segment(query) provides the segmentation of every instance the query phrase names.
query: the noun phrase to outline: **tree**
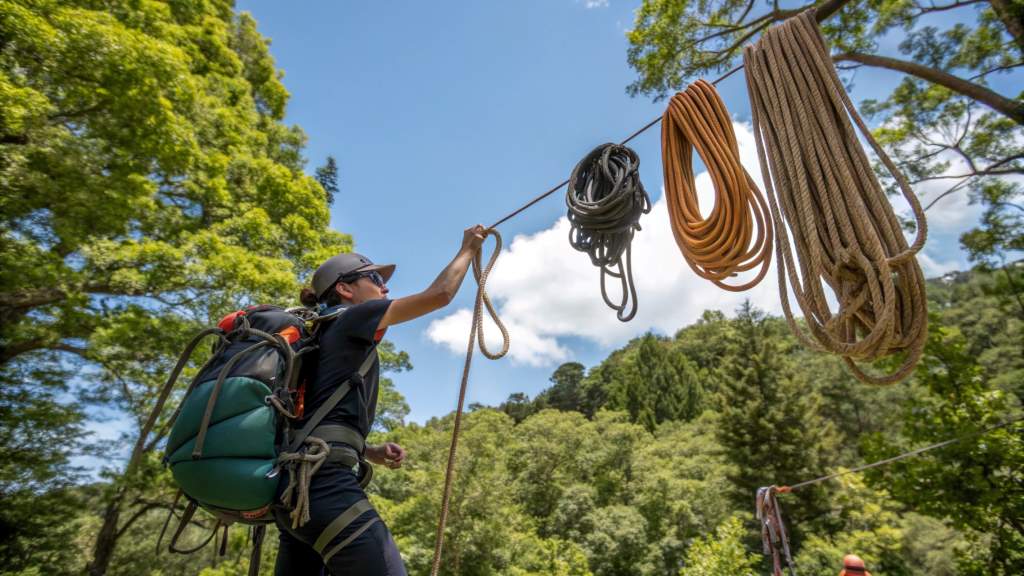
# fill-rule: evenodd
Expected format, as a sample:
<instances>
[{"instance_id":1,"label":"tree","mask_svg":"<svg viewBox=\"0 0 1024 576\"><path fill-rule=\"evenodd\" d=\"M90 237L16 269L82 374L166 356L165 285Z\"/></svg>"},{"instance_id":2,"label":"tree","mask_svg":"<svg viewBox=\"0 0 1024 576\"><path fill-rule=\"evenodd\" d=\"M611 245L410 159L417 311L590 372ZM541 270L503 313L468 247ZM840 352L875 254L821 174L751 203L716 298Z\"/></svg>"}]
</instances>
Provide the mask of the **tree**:
<instances>
[{"instance_id":1,"label":"tree","mask_svg":"<svg viewBox=\"0 0 1024 576\"><path fill-rule=\"evenodd\" d=\"M719 402L718 437L728 459L736 468L729 476L733 488L732 497L736 506L748 508L759 486L791 484L821 475L834 463L838 439L833 425L820 414L822 398L793 364L792 355L797 346L787 335L785 324L777 318L768 318L747 302L738 310L728 356L715 374L720 392ZM827 509L827 497L819 484L794 493L793 503L786 506L787 515L792 519L794 543L798 544L811 522Z\"/></svg>"},{"instance_id":2,"label":"tree","mask_svg":"<svg viewBox=\"0 0 1024 576\"><path fill-rule=\"evenodd\" d=\"M745 533L740 517L733 516L717 528L714 533L695 541L688 550L684 567L678 576L753 576L757 563L757 557L746 550L743 542Z\"/></svg>"},{"instance_id":3,"label":"tree","mask_svg":"<svg viewBox=\"0 0 1024 576\"><path fill-rule=\"evenodd\" d=\"M317 168L315 174L316 179L323 189L325 193L325 197L327 205L332 205L339 190L338 179L338 172L336 160L333 156L328 156L323 166Z\"/></svg>"},{"instance_id":4,"label":"tree","mask_svg":"<svg viewBox=\"0 0 1024 576\"><path fill-rule=\"evenodd\" d=\"M855 553L864 560L870 572L884 574L913 574L905 559L903 545L906 539L902 528L903 522L898 513L898 504L883 490L874 490L866 486L863 478L853 475L848 475L837 479L838 488L831 493L827 522L836 528L831 534L821 533L811 534L803 544L795 562L801 574L833 575L839 572L845 554Z\"/></svg>"},{"instance_id":5,"label":"tree","mask_svg":"<svg viewBox=\"0 0 1024 576\"><path fill-rule=\"evenodd\" d=\"M526 394L521 392L516 392L509 395L506 401L499 405L498 409L512 418L516 424L521 422L534 413L534 405Z\"/></svg>"},{"instance_id":6,"label":"tree","mask_svg":"<svg viewBox=\"0 0 1024 576\"><path fill-rule=\"evenodd\" d=\"M917 447L956 437L963 439L949 446L869 472L869 478L874 485L887 487L894 497L917 511L949 522L973 536L979 546L975 555L961 559L961 571L966 574L1020 574L1024 567L1024 425L1019 421L1004 425L1020 412L1009 404L1006 393L992 389L959 330L942 324L933 316L925 355L915 374L916 381L929 393L904 406L903 435L894 442L877 436L869 445L871 457L880 459Z\"/></svg>"},{"instance_id":7,"label":"tree","mask_svg":"<svg viewBox=\"0 0 1024 576\"><path fill-rule=\"evenodd\" d=\"M1018 92L1024 60L1024 8L1015 0L949 0L944 2L817 0L782 8L779 3L750 0L645 0L637 13L633 30L629 32L628 60L640 77L626 89L632 95L643 94L663 98L701 76L712 76L730 69L739 62L742 48L770 26L813 6L836 63L844 71L870 66L898 74L903 80L887 98L863 102L861 109L879 123L875 135L915 185L927 183L946 188L928 202L927 209L946 196L965 190L987 210L980 227L964 237L963 244L979 261L998 257L998 251L1021 246L1024 227L1021 221L1023 186L1007 177L1024 175L1024 92ZM888 34L903 34L898 55L878 53ZM1002 76L1011 88L1001 93L991 86ZM939 14L945 15L943 28L933 25Z\"/></svg>"},{"instance_id":8,"label":"tree","mask_svg":"<svg viewBox=\"0 0 1024 576\"><path fill-rule=\"evenodd\" d=\"M0 5L0 264L0 371L12 377L31 365L42 383L61 385L61 369L69 359L88 368L69 384L89 400L116 407L132 417L137 435L127 465L110 488L89 573L105 574L120 534L119 521L133 490L146 486L158 469L151 454L162 438L161 423L144 417L155 404L155 391L188 334L241 304L292 300L302 278L323 259L351 247L350 237L327 229L329 217L321 185L303 173L303 132L282 123L288 94L251 16L234 14L231 2L181 3L106 2L100 11L93 2L4 1Z\"/></svg>"},{"instance_id":9,"label":"tree","mask_svg":"<svg viewBox=\"0 0 1024 576\"><path fill-rule=\"evenodd\" d=\"M548 407L565 411L582 411L582 391L581 387L585 376L585 367L577 362L568 362L559 366L552 375L549 380L553 385L541 393L535 401L539 407L544 408Z\"/></svg>"}]
</instances>

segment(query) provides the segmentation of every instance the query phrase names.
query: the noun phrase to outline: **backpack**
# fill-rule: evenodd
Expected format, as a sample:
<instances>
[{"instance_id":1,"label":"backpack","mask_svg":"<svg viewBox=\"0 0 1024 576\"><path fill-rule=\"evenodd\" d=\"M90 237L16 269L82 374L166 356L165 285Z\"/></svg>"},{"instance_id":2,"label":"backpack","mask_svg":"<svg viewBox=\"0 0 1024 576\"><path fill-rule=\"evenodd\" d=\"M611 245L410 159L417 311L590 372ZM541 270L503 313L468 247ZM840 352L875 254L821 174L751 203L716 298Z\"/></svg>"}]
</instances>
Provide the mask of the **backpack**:
<instances>
[{"instance_id":1,"label":"backpack","mask_svg":"<svg viewBox=\"0 0 1024 576\"><path fill-rule=\"evenodd\" d=\"M316 364L318 322L328 319L303 308L285 310L274 305L252 306L225 316L216 326L199 332L187 345L160 394L167 396L195 348L210 335L218 336L211 355L192 380L171 419L163 462L170 470L179 491L157 542L158 553L167 528L183 494L188 501L167 549L182 554L195 552L214 539L223 526L222 555L226 552L228 526L235 523L252 526L253 549L250 558L250 574L258 574L259 556L266 525L275 522L272 509L280 478L279 471L286 461L316 460L302 449L311 432L352 387L348 381L297 431L293 426L303 418L305 383ZM210 536L195 548L179 549L178 541L200 507L217 519ZM373 348L357 375L363 378L377 356ZM331 450L325 446L319 461L323 461Z\"/></svg>"}]
</instances>

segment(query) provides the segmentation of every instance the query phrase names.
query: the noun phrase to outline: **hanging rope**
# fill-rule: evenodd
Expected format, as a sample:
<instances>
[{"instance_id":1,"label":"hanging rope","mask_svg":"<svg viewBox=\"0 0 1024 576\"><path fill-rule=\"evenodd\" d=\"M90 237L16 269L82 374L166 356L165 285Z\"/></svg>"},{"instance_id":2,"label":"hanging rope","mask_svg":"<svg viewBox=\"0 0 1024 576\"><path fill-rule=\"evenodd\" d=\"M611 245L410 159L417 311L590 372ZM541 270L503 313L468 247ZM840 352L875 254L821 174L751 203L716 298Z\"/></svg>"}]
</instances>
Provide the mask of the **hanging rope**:
<instances>
[{"instance_id":1,"label":"hanging rope","mask_svg":"<svg viewBox=\"0 0 1024 576\"><path fill-rule=\"evenodd\" d=\"M435 540L435 547L430 576L436 576L439 572L446 522L448 514L455 467L457 446L460 433L464 402L474 349L478 345L482 354L489 359L496 360L506 355L510 345L510 338L507 330L499 318L486 292L486 282L502 249L502 239L499 233L492 228L485 231L485 237L489 235L495 238L495 248L486 266L482 268L480 250L475 254L472 262L474 276L478 285L468 346L461 381L457 407L455 414L452 436L447 462L441 508ZM483 314L485 307L488 314L499 328L503 341L502 347L496 354L487 348L483 332L484 320Z\"/></svg>"},{"instance_id":2,"label":"hanging rope","mask_svg":"<svg viewBox=\"0 0 1024 576\"><path fill-rule=\"evenodd\" d=\"M861 382L894 383L911 374L922 353L927 335L927 314L924 278L915 256L925 242L927 231L924 212L904 176L876 142L843 89L814 18L813 8L766 31L755 45L744 47L744 61L752 109L754 134L775 227L781 300L786 318L792 330L807 346L839 354ZM851 117L895 180L914 213L918 236L909 248L894 213L851 124ZM902 365L887 375L867 374L856 362L873 361L900 352L905 353ZM805 318L810 335L798 327L789 303L786 278ZM829 287L838 301L838 313L832 313L823 283Z\"/></svg>"},{"instance_id":3,"label":"hanging rope","mask_svg":"<svg viewBox=\"0 0 1024 576\"><path fill-rule=\"evenodd\" d=\"M309 495L309 488L311 479L323 464L330 452L330 447L324 440L311 436L306 438L304 442L309 447L295 452L283 452L278 456L277 465L288 470L289 481L280 498L281 503L293 508L290 514L293 530L307 523L310 518L309 508L310 504Z\"/></svg>"},{"instance_id":4,"label":"hanging rope","mask_svg":"<svg viewBox=\"0 0 1024 576\"><path fill-rule=\"evenodd\" d=\"M570 226L569 240L574 249L588 254L593 264L601 268L601 292L605 303L615 311L619 320L625 322L631 320L636 314L637 300L631 265L631 244L635 230L640 230L639 217L651 211L651 202L640 180L638 155L629 147L608 143L595 148L575 166L570 177L566 198ZM607 277L618 279L621 286L621 297L618 303L612 302L607 293Z\"/></svg>"},{"instance_id":5,"label":"hanging rope","mask_svg":"<svg viewBox=\"0 0 1024 576\"><path fill-rule=\"evenodd\" d=\"M687 263L696 274L729 291L744 291L759 283L768 271L771 262L772 232L769 210L762 193L740 162L738 145L730 116L720 96L713 85L703 80L699 80L672 98L662 120L662 149L665 189L673 235ZM706 220L701 214L692 163L692 152L695 147L712 180L715 193L714 205ZM723 280L760 266L755 278L739 285L725 284Z\"/></svg>"},{"instance_id":6,"label":"hanging rope","mask_svg":"<svg viewBox=\"0 0 1024 576\"><path fill-rule=\"evenodd\" d=\"M776 486L758 488L756 496L756 515L761 527L763 550L764 554L772 557L773 569L773 576L782 576L782 561L784 557L790 576L796 576L795 569L783 520L776 496L779 490Z\"/></svg>"}]
</instances>

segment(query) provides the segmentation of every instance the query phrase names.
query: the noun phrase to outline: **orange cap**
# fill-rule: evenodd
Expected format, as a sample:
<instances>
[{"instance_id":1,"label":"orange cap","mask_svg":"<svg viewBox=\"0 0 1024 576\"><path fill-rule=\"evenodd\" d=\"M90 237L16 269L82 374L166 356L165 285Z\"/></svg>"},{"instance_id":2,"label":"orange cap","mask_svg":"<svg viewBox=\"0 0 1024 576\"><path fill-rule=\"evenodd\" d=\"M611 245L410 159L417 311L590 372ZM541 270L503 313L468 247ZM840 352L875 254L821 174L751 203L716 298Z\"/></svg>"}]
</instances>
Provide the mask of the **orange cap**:
<instances>
[{"instance_id":1,"label":"orange cap","mask_svg":"<svg viewBox=\"0 0 1024 576\"><path fill-rule=\"evenodd\" d=\"M838 576L871 576L870 573L866 570L864 562L860 557L854 554L847 554L843 560L843 568Z\"/></svg>"}]
</instances>

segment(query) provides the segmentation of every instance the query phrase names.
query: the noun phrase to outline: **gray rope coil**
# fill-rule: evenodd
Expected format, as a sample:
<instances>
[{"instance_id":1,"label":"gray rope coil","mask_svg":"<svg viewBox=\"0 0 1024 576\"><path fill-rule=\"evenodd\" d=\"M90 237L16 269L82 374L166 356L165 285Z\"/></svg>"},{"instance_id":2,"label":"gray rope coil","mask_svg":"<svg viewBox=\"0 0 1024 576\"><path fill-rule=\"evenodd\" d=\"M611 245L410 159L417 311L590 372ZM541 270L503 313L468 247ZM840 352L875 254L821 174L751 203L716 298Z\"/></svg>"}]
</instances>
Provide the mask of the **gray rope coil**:
<instances>
[{"instance_id":1,"label":"gray rope coil","mask_svg":"<svg viewBox=\"0 0 1024 576\"><path fill-rule=\"evenodd\" d=\"M637 310L637 296L631 268L631 244L635 231L640 230L639 218L651 210L651 201L642 184L639 175L639 159L635 151L625 146L609 143L594 149L576 165L569 180L566 198L570 226L569 241L575 250L588 253L593 264L601 268L601 292L605 303L615 311L619 320L625 322L633 319ZM606 280L609 276L620 281L622 294L617 304L608 297Z\"/></svg>"}]
</instances>

